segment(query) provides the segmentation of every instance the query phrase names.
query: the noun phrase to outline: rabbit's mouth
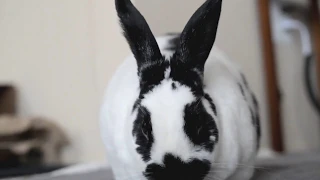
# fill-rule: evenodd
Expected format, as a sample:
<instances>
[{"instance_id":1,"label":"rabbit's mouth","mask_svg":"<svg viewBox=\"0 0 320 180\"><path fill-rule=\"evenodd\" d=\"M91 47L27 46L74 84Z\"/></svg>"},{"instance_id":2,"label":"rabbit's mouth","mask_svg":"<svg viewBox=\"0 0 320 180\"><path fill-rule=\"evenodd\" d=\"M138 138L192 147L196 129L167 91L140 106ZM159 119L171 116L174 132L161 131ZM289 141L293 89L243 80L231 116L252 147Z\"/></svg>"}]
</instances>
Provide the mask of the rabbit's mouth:
<instances>
[{"instance_id":1,"label":"rabbit's mouth","mask_svg":"<svg viewBox=\"0 0 320 180\"><path fill-rule=\"evenodd\" d=\"M174 180L178 179L191 180L202 180L206 177L210 170L210 162L205 160L193 159L187 162L182 161L181 159L171 154L166 154L163 159L163 164L152 164L148 165L144 173L145 177L149 180Z\"/></svg>"}]
</instances>

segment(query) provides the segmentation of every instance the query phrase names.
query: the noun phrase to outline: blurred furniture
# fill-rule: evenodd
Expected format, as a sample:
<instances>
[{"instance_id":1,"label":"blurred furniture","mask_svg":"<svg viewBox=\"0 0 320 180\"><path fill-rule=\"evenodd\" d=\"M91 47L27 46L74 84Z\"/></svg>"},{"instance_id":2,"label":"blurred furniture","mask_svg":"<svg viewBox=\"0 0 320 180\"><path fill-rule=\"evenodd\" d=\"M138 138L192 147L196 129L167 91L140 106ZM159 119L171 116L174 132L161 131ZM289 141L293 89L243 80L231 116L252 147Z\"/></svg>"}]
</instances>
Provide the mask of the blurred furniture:
<instances>
[{"instance_id":1,"label":"blurred furniture","mask_svg":"<svg viewBox=\"0 0 320 180\"><path fill-rule=\"evenodd\" d=\"M0 86L0 114L9 114L14 115L16 112L16 103L15 105L16 99L16 93L14 87L9 85L4 85Z\"/></svg>"},{"instance_id":2,"label":"blurred furniture","mask_svg":"<svg viewBox=\"0 0 320 180\"><path fill-rule=\"evenodd\" d=\"M0 115L3 114L7 114L14 115L16 112L16 103L15 105L16 99L16 93L14 87L13 87L9 85L4 85L0 86ZM0 149L0 162L5 160L9 155L7 153Z\"/></svg>"},{"instance_id":3,"label":"blurred furniture","mask_svg":"<svg viewBox=\"0 0 320 180\"><path fill-rule=\"evenodd\" d=\"M272 31L270 15L270 0L258 0L258 4L260 19L260 26L262 41L263 60L264 60L267 94L268 108L270 127L271 141L273 150L279 152L283 152L284 148L282 127L281 114L281 98L279 89L278 82L275 59L275 55L272 37ZM319 4L318 0L294 0L304 5L308 4L310 11L310 23L315 57L317 62L317 73L319 89L320 89L320 23Z\"/></svg>"},{"instance_id":4,"label":"blurred furniture","mask_svg":"<svg viewBox=\"0 0 320 180\"><path fill-rule=\"evenodd\" d=\"M50 121L43 118L23 118L17 117L13 115L0 115L0 153L1 157L0 162L0 168L6 168L28 166L33 165L56 164L61 164L62 162L60 156L62 148L68 144L68 140L66 136L62 130L55 124Z\"/></svg>"},{"instance_id":5,"label":"blurred furniture","mask_svg":"<svg viewBox=\"0 0 320 180\"><path fill-rule=\"evenodd\" d=\"M21 175L29 175L35 173L46 172L65 166L61 165L62 161L60 157L62 148L69 144L67 137L61 128L51 121L41 117L23 118L16 115L16 91L14 87L9 85L4 85L0 87L0 178Z\"/></svg>"}]
</instances>

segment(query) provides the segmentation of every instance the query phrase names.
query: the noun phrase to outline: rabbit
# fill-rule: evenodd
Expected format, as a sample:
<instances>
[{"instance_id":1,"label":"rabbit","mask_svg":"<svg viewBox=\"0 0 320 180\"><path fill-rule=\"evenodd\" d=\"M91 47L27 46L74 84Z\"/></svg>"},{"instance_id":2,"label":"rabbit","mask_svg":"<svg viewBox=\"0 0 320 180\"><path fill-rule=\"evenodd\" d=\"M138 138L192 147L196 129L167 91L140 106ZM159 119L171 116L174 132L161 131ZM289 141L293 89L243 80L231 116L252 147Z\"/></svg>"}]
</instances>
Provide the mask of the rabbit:
<instances>
[{"instance_id":1,"label":"rabbit","mask_svg":"<svg viewBox=\"0 0 320 180\"><path fill-rule=\"evenodd\" d=\"M238 64L232 62L221 50L214 46L222 7L222 0L206 0L203 4L193 15L181 33L173 33L155 37L151 31L146 21L130 0L115 0L116 9L124 35L132 52L117 69L108 84L102 104L100 117L101 135L106 150L107 158L116 180L247 180L252 177L254 170L253 166L259 148L260 130L258 102Z\"/></svg>"}]
</instances>

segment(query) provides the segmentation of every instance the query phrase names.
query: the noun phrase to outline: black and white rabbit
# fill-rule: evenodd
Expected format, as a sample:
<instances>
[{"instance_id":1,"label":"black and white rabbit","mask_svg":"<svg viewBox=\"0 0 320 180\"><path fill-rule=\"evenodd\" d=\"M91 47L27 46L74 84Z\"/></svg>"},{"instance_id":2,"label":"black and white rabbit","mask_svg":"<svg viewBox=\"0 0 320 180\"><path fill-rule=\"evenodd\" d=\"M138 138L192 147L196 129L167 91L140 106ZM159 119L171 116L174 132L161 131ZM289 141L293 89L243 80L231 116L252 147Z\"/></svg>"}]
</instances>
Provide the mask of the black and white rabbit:
<instances>
[{"instance_id":1,"label":"black and white rabbit","mask_svg":"<svg viewBox=\"0 0 320 180\"><path fill-rule=\"evenodd\" d=\"M213 46L215 40L221 12L222 0L208 0L196 11L187 24L181 34L173 34L155 38L144 18L129 0L115 0L117 12L126 38L133 54L127 58L115 73L108 86L101 112L101 131L108 158L116 180L201 180L205 179L222 180L247 180L251 178L255 159L259 145L260 132L259 125L258 104L239 67L232 62L219 50Z\"/></svg>"}]
</instances>

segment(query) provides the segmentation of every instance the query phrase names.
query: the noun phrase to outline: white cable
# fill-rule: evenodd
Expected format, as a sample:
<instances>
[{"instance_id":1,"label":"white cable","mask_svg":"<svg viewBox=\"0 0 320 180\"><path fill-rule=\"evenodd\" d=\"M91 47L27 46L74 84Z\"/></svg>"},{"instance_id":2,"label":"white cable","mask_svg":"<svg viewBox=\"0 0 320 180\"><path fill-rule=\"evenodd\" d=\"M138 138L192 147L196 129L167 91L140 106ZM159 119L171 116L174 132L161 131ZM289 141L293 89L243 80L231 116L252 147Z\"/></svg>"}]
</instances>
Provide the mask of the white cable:
<instances>
[{"instance_id":1,"label":"white cable","mask_svg":"<svg viewBox=\"0 0 320 180\"><path fill-rule=\"evenodd\" d=\"M302 52L304 56L310 56L312 53L312 46L310 38L310 33L306 25L301 22L297 20L292 19L288 19L282 22L282 26L285 30L289 31L291 30L295 30L299 32L301 37L302 47Z\"/></svg>"}]
</instances>

